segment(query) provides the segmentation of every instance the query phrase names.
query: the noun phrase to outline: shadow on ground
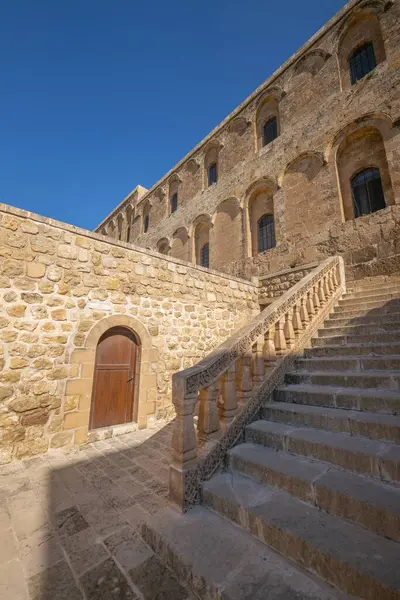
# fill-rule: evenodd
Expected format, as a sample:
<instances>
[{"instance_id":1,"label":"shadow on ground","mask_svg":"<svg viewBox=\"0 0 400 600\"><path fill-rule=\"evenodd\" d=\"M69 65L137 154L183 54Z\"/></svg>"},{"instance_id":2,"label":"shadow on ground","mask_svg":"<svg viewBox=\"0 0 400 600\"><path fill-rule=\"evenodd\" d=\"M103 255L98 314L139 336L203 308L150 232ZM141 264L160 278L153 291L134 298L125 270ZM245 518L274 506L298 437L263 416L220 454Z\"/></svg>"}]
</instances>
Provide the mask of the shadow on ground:
<instances>
[{"instance_id":1,"label":"shadow on ground","mask_svg":"<svg viewBox=\"0 0 400 600\"><path fill-rule=\"evenodd\" d=\"M9 465L0 469L2 502L1 530L14 538L0 573L0 600L19 600L23 598L34 600L129 600L139 598L165 600L186 600L190 595L136 534L137 527L151 514L167 505L171 428L170 424L158 430L145 430L93 443L73 453L56 452L26 461Z\"/></svg>"}]
</instances>

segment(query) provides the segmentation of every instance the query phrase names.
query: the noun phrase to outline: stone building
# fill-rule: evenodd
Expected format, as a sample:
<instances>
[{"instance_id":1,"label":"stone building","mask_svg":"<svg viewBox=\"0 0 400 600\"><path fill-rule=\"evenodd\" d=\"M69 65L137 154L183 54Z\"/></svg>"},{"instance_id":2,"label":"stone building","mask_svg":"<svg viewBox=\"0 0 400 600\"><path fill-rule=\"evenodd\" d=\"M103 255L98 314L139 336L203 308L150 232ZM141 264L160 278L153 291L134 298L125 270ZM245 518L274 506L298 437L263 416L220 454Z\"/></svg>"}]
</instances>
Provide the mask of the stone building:
<instances>
[{"instance_id":1,"label":"stone building","mask_svg":"<svg viewBox=\"0 0 400 600\"><path fill-rule=\"evenodd\" d=\"M76 444L145 426L152 420L173 417L171 379L173 374L194 365L232 335L272 299L280 295L330 255L343 255L349 279L399 271L400 168L399 153L400 98L398 94L400 57L399 2L353 0L149 191L139 185L93 233L3 205L0 209L0 339L0 445L2 462L44 452L50 447ZM114 397L111 411L106 402L104 389Z\"/></svg>"},{"instance_id":2,"label":"stone building","mask_svg":"<svg viewBox=\"0 0 400 600\"><path fill-rule=\"evenodd\" d=\"M321 260L336 253L343 256L350 276L357 278L394 270L399 258L399 246L396 205L400 203L400 172L399 147L400 101L398 94L400 54L399 4L384 0L352 0L293 56L156 184L149 191L139 186L96 228L103 235L131 242L183 260L242 276L261 275Z\"/></svg>"}]
</instances>

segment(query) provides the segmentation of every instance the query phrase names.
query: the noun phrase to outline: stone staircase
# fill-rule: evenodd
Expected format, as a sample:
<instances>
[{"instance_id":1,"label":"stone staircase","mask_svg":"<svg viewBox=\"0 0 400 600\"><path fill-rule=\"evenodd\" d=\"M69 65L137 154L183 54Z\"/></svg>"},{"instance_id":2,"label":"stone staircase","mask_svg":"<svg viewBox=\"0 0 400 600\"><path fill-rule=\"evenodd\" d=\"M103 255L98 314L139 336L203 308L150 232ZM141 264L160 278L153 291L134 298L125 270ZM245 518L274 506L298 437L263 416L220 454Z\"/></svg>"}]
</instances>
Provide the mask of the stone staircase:
<instances>
[{"instance_id":1,"label":"stone staircase","mask_svg":"<svg viewBox=\"0 0 400 600\"><path fill-rule=\"evenodd\" d=\"M164 557L200 598L308 600L356 597L371 600L392 600L400 598L400 418L400 332L400 278L384 283L378 280L360 284L342 299L293 370L288 374L284 385L275 390L273 402L264 403L259 420L247 426L242 443L229 450L225 468L203 486L203 504L182 517L172 511L147 529L147 537L159 551L164 539Z\"/></svg>"}]
</instances>

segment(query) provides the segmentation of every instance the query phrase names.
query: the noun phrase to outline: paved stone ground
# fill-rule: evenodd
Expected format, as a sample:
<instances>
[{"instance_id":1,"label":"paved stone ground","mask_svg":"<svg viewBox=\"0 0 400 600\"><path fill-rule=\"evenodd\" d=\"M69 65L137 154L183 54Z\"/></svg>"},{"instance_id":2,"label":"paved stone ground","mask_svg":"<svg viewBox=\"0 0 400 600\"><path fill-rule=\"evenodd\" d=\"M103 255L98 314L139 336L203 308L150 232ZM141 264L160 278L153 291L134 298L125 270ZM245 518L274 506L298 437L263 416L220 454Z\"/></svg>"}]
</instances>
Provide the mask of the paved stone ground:
<instances>
[{"instance_id":1,"label":"paved stone ground","mask_svg":"<svg viewBox=\"0 0 400 600\"><path fill-rule=\"evenodd\" d=\"M55 451L45 456L0 467L0 600L101 600L128 600L140 598L146 600L185 600L191 597L135 532L137 527L148 515L156 512L167 505L169 450L172 425L164 425L95 443L74 451Z\"/></svg>"}]
</instances>

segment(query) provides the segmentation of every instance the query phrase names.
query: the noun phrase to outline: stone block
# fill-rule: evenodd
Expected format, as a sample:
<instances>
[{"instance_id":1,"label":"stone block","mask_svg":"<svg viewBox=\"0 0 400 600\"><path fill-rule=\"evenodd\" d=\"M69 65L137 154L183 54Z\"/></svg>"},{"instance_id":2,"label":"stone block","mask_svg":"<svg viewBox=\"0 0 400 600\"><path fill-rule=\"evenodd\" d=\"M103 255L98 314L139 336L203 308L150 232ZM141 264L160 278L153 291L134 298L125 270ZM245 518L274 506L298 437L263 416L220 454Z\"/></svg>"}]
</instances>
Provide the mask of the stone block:
<instances>
[{"instance_id":1,"label":"stone block","mask_svg":"<svg viewBox=\"0 0 400 600\"><path fill-rule=\"evenodd\" d=\"M71 411L66 414L64 420L63 426L65 430L72 429L83 428L87 427L89 419L89 411Z\"/></svg>"},{"instance_id":2,"label":"stone block","mask_svg":"<svg viewBox=\"0 0 400 600\"><path fill-rule=\"evenodd\" d=\"M35 278L40 278L44 277L46 269L46 265L38 263L35 263L31 262L33 263L28 263L26 266L26 273L28 277ZM22 274L22 271L19 273L17 274Z\"/></svg>"}]
</instances>

